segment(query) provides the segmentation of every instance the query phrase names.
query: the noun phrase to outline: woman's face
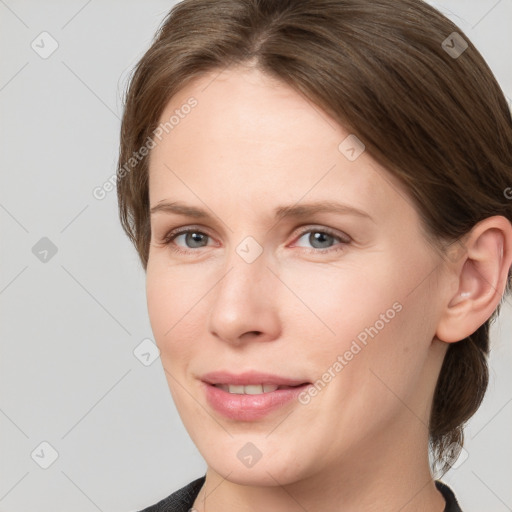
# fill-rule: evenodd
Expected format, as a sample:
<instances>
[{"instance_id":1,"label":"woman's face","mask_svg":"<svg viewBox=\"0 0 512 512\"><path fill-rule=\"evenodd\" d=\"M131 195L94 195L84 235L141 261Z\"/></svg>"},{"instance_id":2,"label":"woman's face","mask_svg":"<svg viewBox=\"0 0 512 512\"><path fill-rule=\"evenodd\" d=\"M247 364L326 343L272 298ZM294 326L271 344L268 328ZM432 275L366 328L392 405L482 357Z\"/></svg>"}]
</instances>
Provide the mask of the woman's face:
<instances>
[{"instance_id":1,"label":"woman's face","mask_svg":"<svg viewBox=\"0 0 512 512\"><path fill-rule=\"evenodd\" d=\"M388 458L399 443L426 443L428 412L446 344L433 340L442 309L442 256L425 240L416 211L397 181L365 152L363 146L324 112L295 91L255 70L233 68L201 76L174 96L160 119L167 129L158 131L150 162L151 244L147 269L147 300L150 320L170 389L183 423L211 469L237 483L270 484L295 482L328 469L351 467L356 460ZM178 229L190 229L191 233L168 235ZM302 386L274 390L278 384Z\"/></svg>"}]
</instances>

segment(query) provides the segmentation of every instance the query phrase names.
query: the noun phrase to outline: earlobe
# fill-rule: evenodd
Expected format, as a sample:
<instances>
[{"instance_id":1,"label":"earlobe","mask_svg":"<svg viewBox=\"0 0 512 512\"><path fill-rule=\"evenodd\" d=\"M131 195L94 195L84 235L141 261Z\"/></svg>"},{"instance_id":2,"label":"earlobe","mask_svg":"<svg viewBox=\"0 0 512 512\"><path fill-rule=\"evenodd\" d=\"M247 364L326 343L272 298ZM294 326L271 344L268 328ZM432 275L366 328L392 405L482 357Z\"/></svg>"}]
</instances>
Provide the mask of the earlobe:
<instances>
[{"instance_id":1,"label":"earlobe","mask_svg":"<svg viewBox=\"0 0 512 512\"><path fill-rule=\"evenodd\" d=\"M458 261L452 263L452 269L457 281L455 293L447 296L447 303L438 324L436 334L437 338L448 343L457 342L471 335L488 320L500 302L506 287L509 269L512 263L512 224L504 216L494 216L485 219L474 226L466 240L464 253Z\"/></svg>"}]
</instances>

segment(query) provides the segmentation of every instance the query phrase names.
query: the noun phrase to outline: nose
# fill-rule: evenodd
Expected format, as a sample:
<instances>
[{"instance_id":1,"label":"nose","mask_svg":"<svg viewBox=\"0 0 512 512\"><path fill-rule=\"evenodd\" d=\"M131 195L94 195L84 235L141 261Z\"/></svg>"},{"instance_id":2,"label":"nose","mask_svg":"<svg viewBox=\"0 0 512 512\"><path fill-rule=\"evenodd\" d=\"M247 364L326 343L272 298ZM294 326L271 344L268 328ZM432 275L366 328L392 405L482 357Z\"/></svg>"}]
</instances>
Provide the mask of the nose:
<instances>
[{"instance_id":1,"label":"nose","mask_svg":"<svg viewBox=\"0 0 512 512\"><path fill-rule=\"evenodd\" d=\"M268 262L264 251L254 261L246 260L234 250L226 263L226 270L212 291L213 295L211 300L213 304L209 319L209 328L212 335L225 342L234 345L242 345L252 340L263 341L271 341L277 339L280 333L279 308L279 295L276 291L280 282L268 266Z\"/></svg>"}]
</instances>

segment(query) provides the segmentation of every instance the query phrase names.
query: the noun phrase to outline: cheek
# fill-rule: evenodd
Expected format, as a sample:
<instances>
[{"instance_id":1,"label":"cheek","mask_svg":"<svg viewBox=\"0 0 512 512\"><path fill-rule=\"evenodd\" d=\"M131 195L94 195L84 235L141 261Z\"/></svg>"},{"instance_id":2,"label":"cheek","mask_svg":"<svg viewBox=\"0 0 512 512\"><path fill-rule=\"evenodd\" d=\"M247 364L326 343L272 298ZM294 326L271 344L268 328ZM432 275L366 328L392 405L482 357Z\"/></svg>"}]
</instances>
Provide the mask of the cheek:
<instances>
[{"instance_id":1,"label":"cheek","mask_svg":"<svg viewBox=\"0 0 512 512\"><path fill-rule=\"evenodd\" d=\"M428 352L434 325L428 310L430 291L427 283L417 286L423 277L425 265L418 262L406 264L397 254L385 260L381 255L373 261L366 260L364 265L340 265L336 268L319 268L312 272L289 272L282 277L284 282L293 284L293 290L300 301L290 298L288 303L293 303L293 316L288 317L287 327L294 333L288 337L299 340L301 353L316 377L326 382L337 381L333 389L343 389L344 394L349 386L358 397L363 389L373 393L379 391L378 376L382 376L393 388L406 389L412 379L419 374ZM379 387L385 393L385 388Z\"/></svg>"},{"instance_id":2,"label":"cheek","mask_svg":"<svg viewBox=\"0 0 512 512\"><path fill-rule=\"evenodd\" d=\"M161 353L161 358L165 368L176 367L181 360L186 359L194 344L190 341L200 339L200 326L205 325L193 320L201 308L200 302L207 290L207 285L197 274L181 272L176 268L169 268L150 259L146 274L146 294L149 319L156 343Z\"/></svg>"},{"instance_id":3,"label":"cheek","mask_svg":"<svg viewBox=\"0 0 512 512\"><path fill-rule=\"evenodd\" d=\"M289 322L288 328L304 333L301 338L307 341L317 340L314 346L309 345L308 353L324 361L326 355L336 356L349 349L352 341L357 340L363 344L378 332L380 338L382 333L389 330L389 326L399 314L401 294L399 280L389 278L397 270L381 261L378 266L368 260L360 264L343 263L335 266L304 269L296 268L286 271L281 278L286 283L293 283L294 297L288 292L288 304L293 305L294 313L293 322Z\"/></svg>"}]
</instances>

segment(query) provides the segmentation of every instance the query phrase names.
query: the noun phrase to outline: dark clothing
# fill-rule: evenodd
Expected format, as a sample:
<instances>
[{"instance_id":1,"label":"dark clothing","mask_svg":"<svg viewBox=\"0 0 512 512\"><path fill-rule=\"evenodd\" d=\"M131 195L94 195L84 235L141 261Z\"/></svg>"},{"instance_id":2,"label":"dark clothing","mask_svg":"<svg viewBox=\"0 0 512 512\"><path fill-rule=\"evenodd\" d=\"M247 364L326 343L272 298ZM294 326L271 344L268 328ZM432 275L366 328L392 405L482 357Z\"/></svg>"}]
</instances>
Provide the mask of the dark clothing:
<instances>
[{"instance_id":1,"label":"dark clothing","mask_svg":"<svg viewBox=\"0 0 512 512\"><path fill-rule=\"evenodd\" d=\"M193 481L170 495L159 502L139 512L189 512L201 488L205 481L205 476L204 476ZM453 492L448 486L440 481L436 481L435 484L437 488L442 494L446 502L446 506L443 512L462 512Z\"/></svg>"},{"instance_id":2,"label":"dark clothing","mask_svg":"<svg viewBox=\"0 0 512 512\"><path fill-rule=\"evenodd\" d=\"M206 475L193 481L170 495L159 502L139 512L188 512L193 506L193 504L205 480Z\"/></svg>"},{"instance_id":3,"label":"dark clothing","mask_svg":"<svg viewBox=\"0 0 512 512\"><path fill-rule=\"evenodd\" d=\"M440 481L435 482L436 487L442 494L446 502L446 506L443 512L462 512L462 511L453 492L450 487Z\"/></svg>"}]
</instances>

